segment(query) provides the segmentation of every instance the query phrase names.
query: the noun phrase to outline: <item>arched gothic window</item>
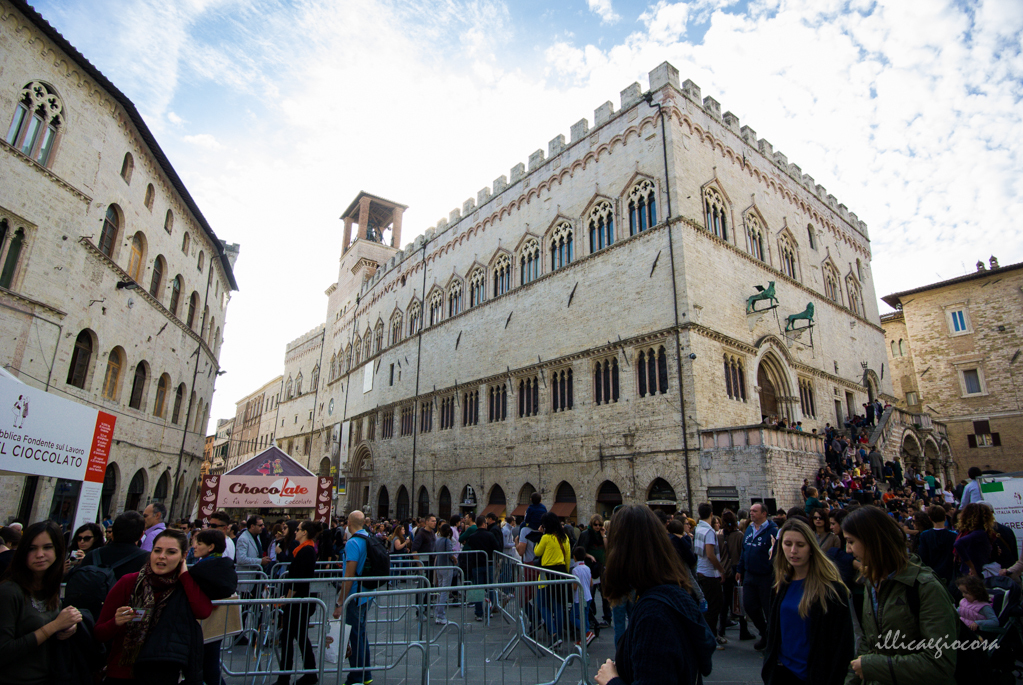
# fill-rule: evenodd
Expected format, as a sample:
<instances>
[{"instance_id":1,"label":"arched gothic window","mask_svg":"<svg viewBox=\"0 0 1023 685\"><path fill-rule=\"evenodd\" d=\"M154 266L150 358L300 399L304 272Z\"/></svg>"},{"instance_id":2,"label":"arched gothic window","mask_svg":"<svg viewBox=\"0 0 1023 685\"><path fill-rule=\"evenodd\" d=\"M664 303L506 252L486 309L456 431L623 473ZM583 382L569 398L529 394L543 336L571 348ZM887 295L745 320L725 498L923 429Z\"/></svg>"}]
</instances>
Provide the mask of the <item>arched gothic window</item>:
<instances>
[{"instance_id":1,"label":"arched gothic window","mask_svg":"<svg viewBox=\"0 0 1023 685\"><path fill-rule=\"evenodd\" d=\"M25 229L20 227L15 230L8 240L10 232L7 220L3 218L0 222L0 263L3 267L0 271L0 287L12 289L19 264L20 255L23 250L25 241Z\"/></svg>"},{"instance_id":2,"label":"arched gothic window","mask_svg":"<svg viewBox=\"0 0 1023 685\"><path fill-rule=\"evenodd\" d=\"M551 272L570 264L573 259L573 230L571 226L568 222L562 221L556 227L552 233L550 243L551 267Z\"/></svg>"},{"instance_id":3,"label":"arched gothic window","mask_svg":"<svg viewBox=\"0 0 1023 685\"><path fill-rule=\"evenodd\" d=\"M573 409L574 405L573 394L573 376L572 369L563 369L565 370L556 371L551 374L552 408L552 412L559 412Z\"/></svg>"},{"instance_id":4,"label":"arched gothic window","mask_svg":"<svg viewBox=\"0 0 1023 685\"><path fill-rule=\"evenodd\" d=\"M862 316L863 314L861 289L859 284L851 274L846 279L846 287L848 295L849 308L854 314Z\"/></svg>"},{"instance_id":5,"label":"arched gothic window","mask_svg":"<svg viewBox=\"0 0 1023 685\"><path fill-rule=\"evenodd\" d=\"M422 324L422 319L421 306L419 302L415 301L409 306L409 335L410 337L417 334L421 330Z\"/></svg>"},{"instance_id":6,"label":"arched gothic window","mask_svg":"<svg viewBox=\"0 0 1023 685\"><path fill-rule=\"evenodd\" d=\"M714 187L708 187L704 189L704 199L706 223L707 230L714 235L725 240L728 239L728 224L726 212L726 204L721 194Z\"/></svg>"},{"instance_id":7,"label":"arched gothic window","mask_svg":"<svg viewBox=\"0 0 1023 685\"><path fill-rule=\"evenodd\" d=\"M163 418L165 409L167 396L169 390L170 380L169 376L165 373L160 378L158 383L153 415Z\"/></svg>"},{"instance_id":8,"label":"arched gothic window","mask_svg":"<svg viewBox=\"0 0 1023 685\"><path fill-rule=\"evenodd\" d=\"M8 143L43 166L49 166L56 139L63 125L63 105L61 99L47 84L40 82L29 82L22 90L6 138Z\"/></svg>"},{"instance_id":9,"label":"arched gothic window","mask_svg":"<svg viewBox=\"0 0 1023 685\"><path fill-rule=\"evenodd\" d=\"M899 356L905 356L905 352L906 348L905 343L903 339L900 339L898 344L899 352Z\"/></svg>"},{"instance_id":10,"label":"arched gothic window","mask_svg":"<svg viewBox=\"0 0 1023 685\"><path fill-rule=\"evenodd\" d=\"M532 376L520 380L518 389L519 403L519 417L537 416L539 407L539 380L537 376Z\"/></svg>"},{"instance_id":11,"label":"arched gothic window","mask_svg":"<svg viewBox=\"0 0 1023 685\"><path fill-rule=\"evenodd\" d=\"M591 211L587 223L589 231L590 251L592 253L614 244L614 221L612 204L606 200L600 200Z\"/></svg>"},{"instance_id":12,"label":"arched gothic window","mask_svg":"<svg viewBox=\"0 0 1023 685\"><path fill-rule=\"evenodd\" d=\"M145 362L140 362L136 367L133 379L131 395L129 401L129 407L136 409L142 409L143 399L143 394L147 378L147 374Z\"/></svg>"},{"instance_id":13,"label":"arched gothic window","mask_svg":"<svg viewBox=\"0 0 1023 685\"><path fill-rule=\"evenodd\" d=\"M351 369L353 365L353 360L354 350L351 344L347 346L344 355L344 362L343 373L348 373Z\"/></svg>"},{"instance_id":14,"label":"arched gothic window","mask_svg":"<svg viewBox=\"0 0 1023 685\"><path fill-rule=\"evenodd\" d=\"M179 275L174 278L172 282L172 289L169 310L174 316L178 316L178 311L183 284L182 277Z\"/></svg>"},{"instance_id":15,"label":"arched gothic window","mask_svg":"<svg viewBox=\"0 0 1023 685\"><path fill-rule=\"evenodd\" d=\"M363 358L368 361L372 354L372 334L371 330L367 328L363 340L364 351Z\"/></svg>"},{"instance_id":16,"label":"arched gothic window","mask_svg":"<svg viewBox=\"0 0 1023 685\"><path fill-rule=\"evenodd\" d=\"M383 350L384 336L384 325L382 321L379 321L376 326L374 335L375 347L375 352L379 352Z\"/></svg>"},{"instance_id":17,"label":"arched gothic window","mask_svg":"<svg viewBox=\"0 0 1023 685\"><path fill-rule=\"evenodd\" d=\"M178 424L181 417L181 410L186 390L184 383L181 383L176 390L172 415L172 422Z\"/></svg>"},{"instance_id":18,"label":"arched gothic window","mask_svg":"<svg viewBox=\"0 0 1023 685\"><path fill-rule=\"evenodd\" d=\"M390 321L391 331L390 344L393 346L402 340L402 326L403 320L401 314L395 314Z\"/></svg>"},{"instance_id":19,"label":"arched gothic window","mask_svg":"<svg viewBox=\"0 0 1023 685\"><path fill-rule=\"evenodd\" d=\"M796 248L787 234L783 233L779 240L779 249L781 261L781 268L784 274L792 278L798 280L798 273L796 257Z\"/></svg>"},{"instance_id":20,"label":"arched gothic window","mask_svg":"<svg viewBox=\"0 0 1023 685\"><path fill-rule=\"evenodd\" d=\"M637 374L639 385L639 396L644 397L648 395L663 394L667 393L668 381L667 364L665 346L640 350L637 360Z\"/></svg>"},{"instance_id":21,"label":"arched gothic window","mask_svg":"<svg viewBox=\"0 0 1023 685\"><path fill-rule=\"evenodd\" d=\"M479 268L473 271L468 280L469 294L469 308L474 307L481 304L484 300L485 296L485 274L483 269Z\"/></svg>"},{"instance_id":22,"label":"arched gothic window","mask_svg":"<svg viewBox=\"0 0 1023 685\"><path fill-rule=\"evenodd\" d=\"M617 356L609 360L597 361L594 370L594 391L595 403L599 405L618 401L620 393L619 386L619 369Z\"/></svg>"},{"instance_id":23,"label":"arched gothic window","mask_svg":"<svg viewBox=\"0 0 1023 685\"><path fill-rule=\"evenodd\" d=\"M471 426L478 425L479 419L479 390L472 390L463 394L463 401L462 405L463 413L463 426Z\"/></svg>"},{"instance_id":24,"label":"arched gothic window","mask_svg":"<svg viewBox=\"0 0 1023 685\"><path fill-rule=\"evenodd\" d=\"M202 272L204 267L204 262L205 258L204 251L200 250L197 263L197 267L200 272Z\"/></svg>"},{"instance_id":25,"label":"arched gothic window","mask_svg":"<svg viewBox=\"0 0 1023 685\"><path fill-rule=\"evenodd\" d=\"M495 262L493 269L494 283L494 298L506 293L510 290L511 282L511 259L505 254L501 254Z\"/></svg>"},{"instance_id":26,"label":"arched gothic window","mask_svg":"<svg viewBox=\"0 0 1023 685\"><path fill-rule=\"evenodd\" d=\"M303 377L301 373L299 373L296 379L295 384L295 395L300 397L303 393Z\"/></svg>"},{"instance_id":27,"label":"arched gothic window","mask_svg":"<svg viewBox=\"0 0 1023 685\"><path fill-rule=\"evenodd\" d=\"M310 382L310 391L313 392L317 391L318 387L319 375L319 367L318 365L313 368L311 375Z\"/></svg>"},{"instance_id":28,"label":"arched gothic window","mask_svg":"<svg viewBox=\"0 0 1023 685\"><path fill-rule=\"evenodd\" d=\"M540 275L540 250L539 243L531 237L523 246L520 259L521 265L521 285L524 285L537 279Z\"/></svg>"},{"instance_id":29,"label":"arched gothic window","mask_svg":"<svg viewBox=\"0 0 1023 685\"><path fill-rule=\"evenodd\" d=\"M187 232L185 232L183 237L182 244L182 251L186 256L189 254L190 242L190 234ZM168 215L170 212L168 209Z\"/></svg>"},{"instance_id":30,"label":"arched gothic window","mask_svg":"<svg viewBox=\"0 0 1023 685\"><path fill-rule=\"evenodd\" d=\"M489 386L488 391L488 421L492 423L506 420L507 416L507 403L508 391L507 384L501 382L501 384Z\"/></svg>"},{"instance_id":31,"label":"arched gothic window","mask_svg":"<svg viewBox=\"0 0 1023 685\"><path fill-rule=\"evenodd\" d=\"M108 362L102 390L103 397L112 400L116 400L119 388L122 367L124 363L123 353L117 348L110 351L108 358Z\"/></svg>"},{"instance_id":32,"label":"arched gothic window","mask_svg":"<svg viewBox=\"0 0 1023 685\"><path fill-rule=\"evenodd\" d=\"M112 258L120 226L120 219L117 205L111 203L106 212L101 232L100 241L98 246L101 252L107 256Z\"/></svg>"},{"instance_id":33,"label":"arched gothic window","mask_svg":"<svg viewBox=\"0 0 1023 685\"><path fill-rule=\"evenodd\" d=\"M142 232L136 232L132 239L131 248L131 252L128 269L128 274L131 279L138 282L142 279L144 255L145 253L145 240Z\"/></svg>"},{"instance_id":34,"label":"arched gothic window","mask_svg":"<svg viewBox=\"0 0 1023 685\"><path fill-rule=\"evenodd\" d=\"M86 381L93 348L92 338L90 334L87 330L83 330L77 337L75 343L67 378L67 384L81 389L85 388Z\"/></svg>"},{"instance_id":35,"label":"arched gothic window","mask_svg":"<svg viewBox=\"0 0 1023 685\"><path fill-rule=\"evenodd\" d=\"M761 261L765 261L765 257L763 236L765 231L762 223L757 215L753 212L748 212L744 219L748 248L750 254L755 258Z\"/></svg>"},{"instance_id":36,"label":"arched gothic window","mask_svg":"<svg viewBox=\"0 0 1023 685\"><path fill-rule=\"evenodd\" d=\"M653 183L647 179L643 179L628 192L628 205L630 232L631 237L657 224L655 189Z\"/></svg>"},{"instance_id":37,"label":"arched gothic window","mask_svg":"<svg viewBox=\"0 0 1023 685\"><path fill-rule=\"evenodd\" d=\"M724 355L724 365L726 392L729 399L739 400L745 402L747 398L745 382L745 373L742 360L731 355Z\"/></svg>"},{"instance_id":38,"label":"arched gothic window","mask_svg":"<svg viewBox=\"0 0 1023 685\"><path fill-rule=\"evenodd\" d=\"M433 326L439 323L443 317L443 293L439 290L435 290L431 297L429 307L429 325Z\"/></svg>"},{"instance_id":39,"label":"arched gothic window","mask_svg":"<svg viewBox=\"0 0 1023 685\"><path fill-rule=\"evenodd\" d=\"M285 387L285 399L288 400L292 399L293 395L293 380L290 376Z\"/></svg>"},{"instance_id":40,"label":"arched gothic window","mask_svg":"<svg viewBox=\"0 0 1023 685\"><path fill-rule=\"evenodd\" d=\"M329 382L333 381L337 376L338 371L337 366L337 353L333 354L331 359L330 366L328 381Z\"/></svg>"},{"instance_id":41,"label":"arched gothic window","mask_svg":"<svg viewBox=\"0 0 1023 685\"><path fill-rule=\"evenodd\" d=\"M159 301L162 287L162 280L166 267L165 261L163 255L158 255L153 265L153 270L149 292L155 298Z\"/></svg>"},{"instance_id":42,"label":"arched gothic window","mask_svg":"<svg viewBox=\"0 0 1023 685\"><path fill-rule=\"evenodd\" d=\"M822 269L823 273L825 296L832 301L841 304L839 285L839 277L837 271L831 263L827 262Z\"/></svg>"},{"instance_id":43,"label":"arched gothic window","mask_svg":"<svg viewBox=\"0 0 1023 685\"><path fill-rule=\"evenodd\" d=\"M354 352L354 357L352 365L353 367L357 367L361 363L362 355L362 349L361 338L356 334L353 344Z\"/></svg>"},{"instance_id":44,"label":"arched gothic window","mask_svg":"<svg viewBox=\"0 0 1023 685\"><path fill-rule=\"evenodd\" d=\"M891 354L893 358L899 356L898 351L896 345L896 341L892 339L891 344Z\"/></svg>"},{"instance_id":45,"label":"arched gothic window","mask_svg":"<svg viewBox=\"0 0 1023 685\"><path fill-rule=\"evenodd\" d=\"M801 411L804 417L816 418L816 409L813 382L810 379L800 378L798 383L800 394Z\"/></svg>"},{"instance_id":46,"label":"arched gothic window","mask_svg":"<svg viewBox=\"0 0 1023 685\"><path fill-rule=\"evenodd\" d=\"M196 321L196 313L199 303L199 296L194 290L189 300L189 304L186 325L192 329Z\"/></svg>"},{"instance_id":47,"label":"arched gothic window","mask_svg":"<svg viewBox=\"0 0 1023 685\"><path fill-rule=\"evenodd\" d=\"M130 152L126 152L122 164L120 175L126 184L130 185L134 168L134 164L133 157Z\"/></svg>"},{"instance_id":48,"label":"arched gothic window","mask_svg":"<svg viewBox=\"0 0 1023 685\"><path fill-rule=\"evenodd\" d=\"M456 281L452 283L449 291L448 300L448 317L451 318L462 312L462 286L461 281Z\"/></svg>"},{"instance_id":49,"label":"arched gothic window","mask_svg":"<svg viewBox=\"0 0 1023 685\"><path fill-rule=\"evenodd\" d=\"M812 224L807 225L808 242L810 249L817 250L816 241L816 237L814 228Z\"/></svg>"}]
</instances>

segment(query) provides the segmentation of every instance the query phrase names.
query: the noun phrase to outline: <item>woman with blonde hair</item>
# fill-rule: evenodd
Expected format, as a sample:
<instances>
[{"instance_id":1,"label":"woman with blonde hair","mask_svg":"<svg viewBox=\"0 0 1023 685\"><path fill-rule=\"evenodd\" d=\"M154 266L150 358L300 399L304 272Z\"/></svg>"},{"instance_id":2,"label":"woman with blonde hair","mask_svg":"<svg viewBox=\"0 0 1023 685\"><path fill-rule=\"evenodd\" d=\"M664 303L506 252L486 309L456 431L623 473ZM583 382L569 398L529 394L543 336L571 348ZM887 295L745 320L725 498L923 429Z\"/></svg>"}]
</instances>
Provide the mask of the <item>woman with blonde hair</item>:
<instances>
[{"instance_id":1,"label":"woman with blonde hair","mask_svg":"<svg viewBox=\"0 0 1023 685\"><path fill-rule=\"evenodd\" d=\"M778 536L779 549L774 556L775 595L769 620L767 649L762 674L765 685L784 685L808 683L833 684L843 683L848 675L848 665L854 654L854 637L849 593L837 569L818 544L816 533L800 518L790 518L782 527Z\"/></svg>"}]
</instances>

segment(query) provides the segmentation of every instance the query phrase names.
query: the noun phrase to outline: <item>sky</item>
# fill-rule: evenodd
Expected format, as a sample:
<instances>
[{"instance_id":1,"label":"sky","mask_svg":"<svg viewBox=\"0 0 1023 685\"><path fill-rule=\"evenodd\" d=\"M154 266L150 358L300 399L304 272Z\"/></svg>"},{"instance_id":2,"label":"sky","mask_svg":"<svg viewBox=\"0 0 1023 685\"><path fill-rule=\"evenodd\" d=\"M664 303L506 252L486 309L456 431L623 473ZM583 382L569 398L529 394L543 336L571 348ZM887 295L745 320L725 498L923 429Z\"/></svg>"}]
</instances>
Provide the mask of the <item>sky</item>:
<instances>
[{"instance_id":1,"label":"sky","mask_svg":"<svg viewBox=\"0 0 1023 685\"><path fill-rule=\"evenodd\" d=\"M134 102L219 238L242 246L234 272L241 289L231 297L211 422L234 416L236 401L283 371L285 345L326 320L326 288L336 280L344 226L338 217L361 189L406 205L402 239L406 244L527 157L581 118L593 121L593 110L637 80L646 91L649 71L665 60L770 142L868 224L877 297L970 272L993 255L1004 265L1023 261L1023 3L1018 0L700 0L650 3L619 0L433 0L87 0L35 0L34 7Z\"/></svg>"}]
</instances>

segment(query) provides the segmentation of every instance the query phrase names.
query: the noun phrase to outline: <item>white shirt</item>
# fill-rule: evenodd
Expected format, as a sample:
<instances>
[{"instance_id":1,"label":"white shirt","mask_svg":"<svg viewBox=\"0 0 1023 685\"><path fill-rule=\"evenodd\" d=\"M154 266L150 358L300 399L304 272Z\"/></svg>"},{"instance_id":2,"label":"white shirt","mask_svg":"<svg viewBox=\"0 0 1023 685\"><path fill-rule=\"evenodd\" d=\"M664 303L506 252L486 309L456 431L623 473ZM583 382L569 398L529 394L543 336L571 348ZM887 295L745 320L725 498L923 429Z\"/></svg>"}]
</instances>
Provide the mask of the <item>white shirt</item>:
<instances>
[{"instance_id":1,"label":"white shirt","mask_svg":"<svg viewBox=\"0 0 1023 685\"><path fill-rule=\"evenodd\" d=\"M593 599L591 590L592 578L591 572L584 562L576 562L571 570L573 575L579 579L582 585L582 590L577 589L575 602L581 605L581 609L585 610L585 603ZM582 597L578 596L581 591Z\"/></svg>"},{"instance_id":2,"label":"white shirt","mask_svg":"<svg viewBox=\"0 0 1023 685\"><path fill-rule=\"evenodd\" d=\"M695 529L694 544L698 558L697 563L697 573L709 577L720 577L720 574L707 556L705 546L711 544L714 548L714 552L715 556L719 556L717 535L712 526L705 521L700 521Z\"/></svg>"},{"instance_id":3,"label":"white shirt","mask_svg":"<svg viewBox=\"0 0 1023 685\"><path fill-rule=\"evenodd\" d=\"M223 556L227 557L233 560L235 559L235 544L233 540L229 537L225 535L226 543L226 549Z\"/></svg>"},{"instance_id":4,"label":"white shirt","mask_svg":"<svg viewBox=\"0 0 1023 685\"><path fill-rule=\"evenodd\" d=\"M975 480L971 480L965 487L963 493L961 507L965 507L967 504L975 502L981 502L982 498L979 481Z\"/></svg>"},{"instance_id":5,"label":"white shirt","mask_svg":"<svg viewBox=\"0 0 1023 685\"><path fill-rule=\"evenodd\" d=\"M535 546L535 543L527 539L527 535L533 532L533 530L523 525L520 530L519 538L519 542L525 543L526 547L523 557L523 562L527 564L531 563L535 558L534 550Z\"/></svg>"}]
</instances>

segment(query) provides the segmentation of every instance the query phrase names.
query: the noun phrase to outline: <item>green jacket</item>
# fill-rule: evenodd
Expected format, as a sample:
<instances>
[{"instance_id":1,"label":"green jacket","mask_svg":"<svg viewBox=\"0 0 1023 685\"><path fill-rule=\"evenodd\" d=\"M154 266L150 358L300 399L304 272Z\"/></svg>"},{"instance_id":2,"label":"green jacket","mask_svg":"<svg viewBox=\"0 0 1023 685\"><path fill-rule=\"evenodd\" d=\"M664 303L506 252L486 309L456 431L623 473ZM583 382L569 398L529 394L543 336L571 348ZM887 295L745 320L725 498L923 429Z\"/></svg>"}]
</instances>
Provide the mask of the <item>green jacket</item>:
<instances>
[{"instance_id":1,"label":"green jacket","mask_svg":"<svg viewBox=\"0 0 1023 685\"><path fill-rule=\"evenodd\" d=\"M892 685L955 685L956 652L949 646L958 639L958 617L947 591L930 569L921 565L918 557L911 555L909 565L902 573L882 582L878 595L878 611L875 612L869 589L864 595L863 616L863 635L859 647L863 676L862 682L851 669L845 685L875 684ZM919 616L912 614L907 596L910 589L918 580ZM941 643L940 657L936 657L937 650L932 644L924 648L914 643L920 641Z\"/></svg>"}]
</instances>

